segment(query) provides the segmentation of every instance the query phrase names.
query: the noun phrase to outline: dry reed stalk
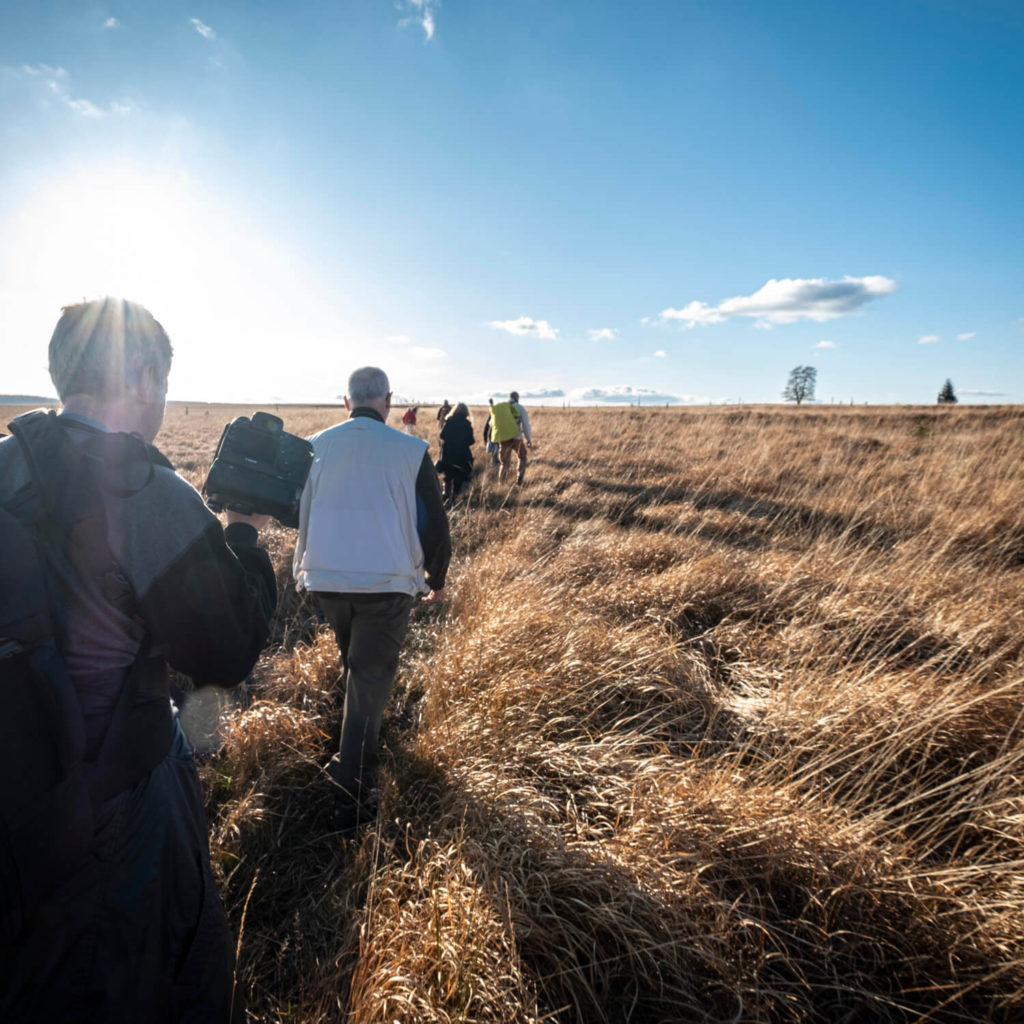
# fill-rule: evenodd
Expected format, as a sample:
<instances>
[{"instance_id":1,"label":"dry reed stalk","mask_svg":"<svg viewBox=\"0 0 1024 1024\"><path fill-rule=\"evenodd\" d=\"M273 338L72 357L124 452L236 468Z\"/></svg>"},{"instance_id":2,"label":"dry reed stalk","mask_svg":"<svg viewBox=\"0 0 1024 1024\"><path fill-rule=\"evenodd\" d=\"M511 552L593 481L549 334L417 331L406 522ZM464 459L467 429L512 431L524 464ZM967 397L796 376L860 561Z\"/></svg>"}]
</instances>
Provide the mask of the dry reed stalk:
<instances>
[{"instance_id":1,"label":"dry reed stalk","mask_svg":"<svg viewBox=\"0 0 1024 1024\"><path fill-rule=\"evenodd\" d=\"M203 768L226 898L236 920L259 863L262 881L249 906L241 961L252 1021L714 1021L1007 1021L1024 1016L1024 805L1020 796L1024 534L1024 415L1014 409L816 409L535 410L539 447L523 488L502 487L484 470L453 517L456 545L446 610L416 613L386 734L388 765L380 821L356 844L330 836L318 783L337 718L337 653L309 610L290 597L274 632L279 649L255 675L253 709L227 712L225 751ZM204 433L171 412L168 435L197 478L224 417ZM285 409L286 426L304 434L338 419L336 410ZM290 534L273 533L272 556L287 590Z\"/></svg>"}]
</instances>

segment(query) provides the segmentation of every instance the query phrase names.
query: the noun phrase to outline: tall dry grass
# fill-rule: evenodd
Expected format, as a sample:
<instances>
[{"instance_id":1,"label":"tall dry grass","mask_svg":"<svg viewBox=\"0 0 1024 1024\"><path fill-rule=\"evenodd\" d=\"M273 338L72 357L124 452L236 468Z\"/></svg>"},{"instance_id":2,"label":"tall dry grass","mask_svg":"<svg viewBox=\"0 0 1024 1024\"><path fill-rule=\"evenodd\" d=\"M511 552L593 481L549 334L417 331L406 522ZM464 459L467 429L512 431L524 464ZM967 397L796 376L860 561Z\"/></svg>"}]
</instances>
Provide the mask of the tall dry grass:
<instances>
[{"instance_id":1,"label":"tall dry grass","mask_svg":"<svg viewBox=\"0 0 1024 1024\"><path fill-rule=\"evenodd\" d=\"M822 408L533 410L537 448L523 489L502 486L485 470L452 516L455 549L445 608L416 610L387 725L381 819L354 842L330 833L321 770L337 734L340 700L334 640L289 586L290 533L267 531L283 594L273 644L236 706L222 705L223 750L204 762L215 859L235 925L243 925L238 979L254 1022L1024 1021L1024 827L1022 709L1024 690L1024 414L1015 408ZM160 443L194 483L200 483L226 412L172 409ZM289 428L304 434L333 422L338 410L281 408Z\"/></svg>"}]
</instances>

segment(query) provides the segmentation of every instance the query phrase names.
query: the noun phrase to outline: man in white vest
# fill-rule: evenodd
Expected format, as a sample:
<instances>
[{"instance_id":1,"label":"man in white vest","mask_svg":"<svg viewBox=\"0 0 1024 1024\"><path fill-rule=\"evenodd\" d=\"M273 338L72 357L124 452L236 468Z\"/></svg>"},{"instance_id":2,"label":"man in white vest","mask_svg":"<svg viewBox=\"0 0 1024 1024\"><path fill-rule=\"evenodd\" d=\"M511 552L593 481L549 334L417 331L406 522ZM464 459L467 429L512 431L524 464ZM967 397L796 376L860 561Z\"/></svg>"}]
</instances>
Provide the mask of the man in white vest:
<instances>
[{"instance_id":1,"label":"man in white vest","mask_svg":"<svg viewBox=\"0 0 1024 1024\"><path fill-rule=\"evenodd\" d=\"M430 603L440 601L451 552L450 532L437 475L428 454L428 442L386 426L392 399L387 375L377 367L363 367L350 374L345 402L350 418L311 437L315 460L301 500L299 530L293 566L298 589L314 593L337 638L346 686L340 746L326 769L335 789L335 827L346 832L375 817L379 731L394 679L412 605L419 596Z\"/></svg>"}]
</instances>

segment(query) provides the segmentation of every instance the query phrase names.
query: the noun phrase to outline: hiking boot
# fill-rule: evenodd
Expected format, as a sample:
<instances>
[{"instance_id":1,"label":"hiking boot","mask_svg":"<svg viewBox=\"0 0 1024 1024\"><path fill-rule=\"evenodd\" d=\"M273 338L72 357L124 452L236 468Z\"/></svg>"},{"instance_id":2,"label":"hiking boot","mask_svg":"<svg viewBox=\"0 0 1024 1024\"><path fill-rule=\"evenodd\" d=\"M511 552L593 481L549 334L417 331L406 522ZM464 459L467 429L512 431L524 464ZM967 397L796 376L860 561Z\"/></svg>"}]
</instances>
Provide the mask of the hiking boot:
<instances>
[{"instance_id":1,"label":"hiking boot","mask_svg":"<svg viewBox=\"0 0 1024 1024\"><path fill-rule=\"evenodd\" d=\"M362 800L354 800L346 796L338 796L334 798L331 820L332 830L347 837L355 834L363 827L376 820L379 813L377 793L372 793Z\"/></svg>"}]
</instances>

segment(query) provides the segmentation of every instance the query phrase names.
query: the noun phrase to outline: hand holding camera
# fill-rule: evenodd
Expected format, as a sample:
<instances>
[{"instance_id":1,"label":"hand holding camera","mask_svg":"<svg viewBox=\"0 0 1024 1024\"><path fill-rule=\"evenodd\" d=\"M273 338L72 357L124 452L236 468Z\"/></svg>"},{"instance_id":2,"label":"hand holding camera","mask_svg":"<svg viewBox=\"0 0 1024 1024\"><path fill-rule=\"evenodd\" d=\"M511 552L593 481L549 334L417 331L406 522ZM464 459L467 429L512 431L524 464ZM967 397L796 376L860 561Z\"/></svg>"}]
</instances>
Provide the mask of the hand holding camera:
<instances>
[{"instance_id":1,"label":"hand holding camera","mask_svg":"<svg viewBox=\"0 0 1024 1024\"><path fill-rule=\"evenodd\" d=\"M290 527L297 527L299 503L313 460L313 447L307 440L285 432L281 418L265 412L254 412L251 418L238 417L225 427L203 488L208 505L215 513L225 509L246 517L269 516ZM238 516L236 521L247 521Z\"/></svg>"}]
</instances>

